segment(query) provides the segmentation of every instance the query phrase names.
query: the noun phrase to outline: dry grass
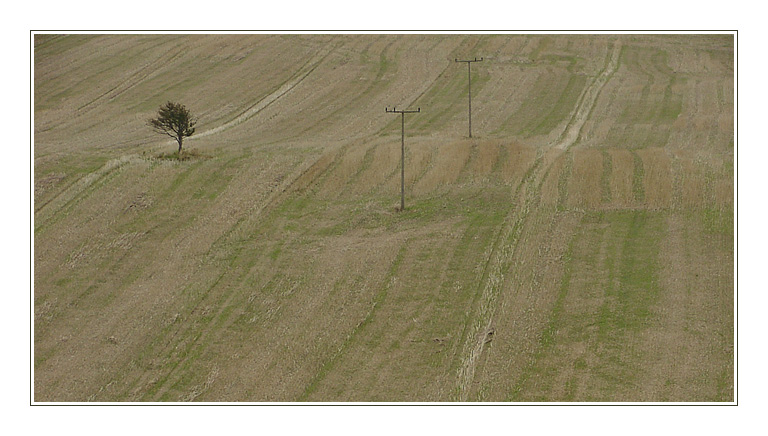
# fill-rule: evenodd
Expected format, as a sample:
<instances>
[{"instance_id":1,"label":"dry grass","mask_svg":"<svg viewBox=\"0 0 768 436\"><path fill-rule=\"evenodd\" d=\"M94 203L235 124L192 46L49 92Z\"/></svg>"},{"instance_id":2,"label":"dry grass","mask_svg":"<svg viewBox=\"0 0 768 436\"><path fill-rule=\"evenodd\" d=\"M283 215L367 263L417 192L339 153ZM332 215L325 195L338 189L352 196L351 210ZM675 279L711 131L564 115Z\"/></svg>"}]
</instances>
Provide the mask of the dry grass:
<instances>
[{"instance_id":1,"label":"dry grass","mask_svg":"<svg viewBox=\"0 0 768 436\"><path fill-rule=\"evenodd\" d=\"M602 201L602 189L601 182L604 171L603 166L603 157L599 150L592 149L574 151L573 156L573 163L572 176L570 179L568 187L568 206L583 209L598 209Z\"/></svg>"},{"instance_id":2,"label":"dry grass","mask_svg":"<svg viewBox=\"0 0 768 436\"><path fill-rule=\"evenodd\" d=\"M733 57L731 36L385 35L110 35L78 35L35 39L34 399L41 401L733 401ZM175 146L146 130L144 122L171 94L200 117L200 134L190 138L180 159L172 154ZM400 179L400 120L382 111L390 106L423 108L421 113L406 118L406 210L398 212ZM466 73L451 60L477 53L487 60L473 68L473 139L466 135ZM568 131L565 150L552 146Z\"/></svg>"},{"instance_id":3,"label":"dry grass","mask_svg":"<svg viewBox=\"0 0 768 436\"><path fill-rule=\"evenodd\" d=\"M674 174L672 173L669 156L665 149L653 148L639 150L638 154L642 160L644 171L644 186L645 204L651 208L667 208L672 207L673 181Z\"/></svg>"},{"instance_id":4,"label":"dry grass","mask_svg":"<svg viewBox=\"0 0 768 436\"><path fill-rule=\"evenodd\" d=\"M618 149L610 149L608 152L611 158L612 166L609 183L612 201L611 206L618 208L632 207L634 201L633 187L634 167L633 155L628 150Z\"/></svg>"},{"instance_id":5,"label":"dry grass","mask_svg":"<svg viewBox=\"0 0 768 436\"><path fill-rule=\"evenodd\" d=\"M180 154L178 150L170 153L166 152L161 152L155 157L156 159L183 162L202 159L210 159L212 156L195 149L182 149Z\"/></svg>"}]
</instances>

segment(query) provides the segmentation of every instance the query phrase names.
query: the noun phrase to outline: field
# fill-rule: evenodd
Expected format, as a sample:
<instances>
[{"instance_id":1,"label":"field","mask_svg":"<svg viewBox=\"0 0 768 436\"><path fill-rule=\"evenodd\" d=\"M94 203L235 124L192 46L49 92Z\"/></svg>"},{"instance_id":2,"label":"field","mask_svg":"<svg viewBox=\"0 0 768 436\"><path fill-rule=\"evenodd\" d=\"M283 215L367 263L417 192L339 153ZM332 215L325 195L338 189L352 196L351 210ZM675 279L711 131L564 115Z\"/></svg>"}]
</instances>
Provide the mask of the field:
<instances>
[{"instance_id":1,"label":"field","mask_svg":"<svg viewBox=\"0 0 768 436\"><path fill-rule=\"evenodd\" d=\"M734 402L734 47L732 35L34 35L34 400L41 402L181 401L316 402L575 401ZM197 133L185 142L188 160L168 158L176 146L145 125L168 100L184 103L199 119ZM422 109L405 117L405 211L400 211L400 115L384 113L391 107ZM472 66L472 138L467 137L467 72L454 58L485 57Z\"/></svg>"}]
</instances>

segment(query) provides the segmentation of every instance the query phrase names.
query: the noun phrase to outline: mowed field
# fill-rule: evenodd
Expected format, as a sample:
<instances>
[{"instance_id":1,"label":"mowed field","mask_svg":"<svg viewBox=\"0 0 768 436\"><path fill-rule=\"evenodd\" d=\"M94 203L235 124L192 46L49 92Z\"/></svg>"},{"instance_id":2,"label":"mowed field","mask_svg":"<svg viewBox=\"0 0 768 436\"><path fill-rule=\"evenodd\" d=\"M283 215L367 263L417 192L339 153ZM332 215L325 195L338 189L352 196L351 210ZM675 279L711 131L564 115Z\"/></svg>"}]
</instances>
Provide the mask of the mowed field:
<instances>
[{"instance_id":1,"label":"mowed field","mask_svg":"<svg viewBox=\"0 0 768 436\"><path fill-rule=\"evenodd\" d=\"M728 35L34 35L34 401L430 401L701 401L734 402L734 40ZM162 157L177 147L145 124L167 100L183 103L199 118L197 133L184 143L191 157L182 161ZM384 113L394 106L422 110L405 118L405 211L400 213L400 115ZM472 66L472 139L467 132L467 68L453 59L483 58Z\"/></svg>"}]
</instances>

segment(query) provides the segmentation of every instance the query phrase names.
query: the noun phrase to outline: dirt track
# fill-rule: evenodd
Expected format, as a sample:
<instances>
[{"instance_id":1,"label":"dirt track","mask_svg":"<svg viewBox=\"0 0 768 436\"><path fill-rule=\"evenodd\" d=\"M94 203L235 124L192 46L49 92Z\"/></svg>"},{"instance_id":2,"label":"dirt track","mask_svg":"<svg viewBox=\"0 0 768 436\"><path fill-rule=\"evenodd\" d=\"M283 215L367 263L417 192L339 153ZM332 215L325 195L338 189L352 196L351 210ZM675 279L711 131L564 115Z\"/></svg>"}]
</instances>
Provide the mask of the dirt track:
<instances>
[{"instance_id":1,"label":"dirt track","mask_svg":"<svg viewBox=\"0 0 768 436\"><path fill-rule=\"evenodd\" d=\"M34 378L35 401L732 401L733 395L733 48L728 36L480 36L472 35L76 36L38 36L35 41L35 179ZM155 157L174 148L148 130L143 123L167 99L182 101L200 118L200 134L186 142L200 157L180 163ZM393 105L423 109L406 120L406 211L399 214L399 120L382 110ZM486 59L473 73L473 140L466 138L466 77L452 59L478 55Z\"/></svg>"}]
</instances>

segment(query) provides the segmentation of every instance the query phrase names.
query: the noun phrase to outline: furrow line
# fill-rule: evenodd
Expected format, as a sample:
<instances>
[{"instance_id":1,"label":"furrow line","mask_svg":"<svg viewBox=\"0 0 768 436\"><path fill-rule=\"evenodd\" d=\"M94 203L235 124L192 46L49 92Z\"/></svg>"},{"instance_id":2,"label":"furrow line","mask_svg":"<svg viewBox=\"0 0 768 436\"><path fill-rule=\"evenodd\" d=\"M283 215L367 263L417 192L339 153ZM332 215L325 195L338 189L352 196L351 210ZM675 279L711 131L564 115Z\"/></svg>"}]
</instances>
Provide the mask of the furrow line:
<instances>
[{"instance_id":1,"label":"furrow line","mask_svg":"<svg viewBox=\"0 0 768 436\"><path fill-rule=\"evenodd\" d=\"M492 321L496 310L496 303L505 279L504 274L514 254L524 223L537 196L538 189L522 191L525 186L531 187L535 185L535 176L541 161L540 154L526 176L519 184L513 197L518 198L523 197L520 207L514 207L505 219L493 243L492 250L486 263L482 290L479 294L478 308L469 334L465 336L464 346L461 354L462 358L458 371L458 380L456 390L456 401L467 401L475 375L476 366L490 336L494 334Z\"/></svg>"},{"instance_id":2,"label":"furrow line","mask_svg":"<svg viewBox=\"0 0 768 436\"><path fill-rule=\"evenodd\" d=\"M587 119L602 89L616 70L618 66L619 57L621 50L621 46L620 42L616 41L610 54L605 68L585 91L572 117L564 131L552 146L559 149L564 150L570 147L576 142Z\"/></svg>"},{"instance_id":3,"label":"furrow line","mask_svg":"<svg viewBox=\"0 0 768 436\"><path fill-rule=\"evenodd\" d=\"M191 140L213 135L236 126L252 118L261 111L292 90L314 71L317 67L331 52L333 47L324 50L308 61L297 73L292 80L287 81L276 90L259 101L232 120L219 126L196 135L189 138Z\"/></svg>"},{"instance_id":4,"label":"furrow line","mask_svg":"<svg viewBox=\"0 0 768 436\"><path fill-rule=\"evenodd\" d=\"M210 323L202 326L194 326L191 320L178 329L188 332L179 337L193 337L194 339L185 345L186 357L176 363L170 371L163 375L163 381L156 389L148 394L156 401L162 398L184 375L185 365L193 357L202 353L207 339L223 326L228 326L230 314L226 313L223 308L229 307L237 296L234 292L223 292L214 297L214 291L221 286L222 281L237 281L242 278L232 277L238 273L234 270L226 269L205 293L195 304L191 312L199 310L207 299L216 298L223 303L214 305L222 308ZM232 227L213 242L210 247L217 247L228 238L234 237L239 238L245 229L257 222L257 218L265 214L286 196L294 192L300 192L315 183L321 176L325 174L343 151L336 151L330 161L323 159L328 154L324 154L311 164L294 172L292 177L285 179L281 185L277 186L261 201L254 205L249 213L238 220ZM172 338L160 353L168 354L179 343ZM302 186L301 179L308 176L314 176L307 182L307 186ZM239 252L234 258L240 258ZM191 328L194 333L188 333ZM210 250L206 257L211 255Z\"/></svg>"},{"instance_id":5,"label":"furrow line","mask_svg":"<svg viewBox=\"0 0 768 436\"><path fill-rule=\"evenodd\" d=\"M35 211L35 220L38 225L34 231L39 231L43 226L61 210L84 193L88 188L115 170L127 164L136 162L142 158L136 155L126 155L109 161L99 169L82 177L70 185Z\"/></svg>"},{"instance_id":6,"label":"furrow line","mask_svg":"<svg viewBox=\"0 0 768 436\"><path fill-rule=\"evenodd\" d=\"M184 49L179 49L174 52L172 48L162 56L148 63L125 80L119 83L97 97L79 107L77 113L101 100L105 99L112 100L132 88L138 85L150 77L164 66L166 66L179 57L184 53ZM166 58L166 54L173 52L170 56Z\"/></svg>"}]
</instances>

